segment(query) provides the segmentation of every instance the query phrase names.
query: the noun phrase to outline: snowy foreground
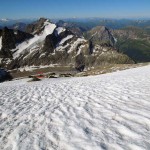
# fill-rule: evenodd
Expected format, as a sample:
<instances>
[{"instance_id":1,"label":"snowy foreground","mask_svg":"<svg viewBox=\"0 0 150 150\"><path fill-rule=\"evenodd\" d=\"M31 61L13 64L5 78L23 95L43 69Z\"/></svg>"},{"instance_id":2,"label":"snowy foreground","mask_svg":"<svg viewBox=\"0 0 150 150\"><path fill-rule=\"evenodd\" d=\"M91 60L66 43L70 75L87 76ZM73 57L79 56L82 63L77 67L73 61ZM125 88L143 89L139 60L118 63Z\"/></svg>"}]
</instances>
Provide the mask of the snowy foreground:
<instances>
[{"instance_id":1,"label":"snowy foreground","mask_svg":"<svg viewBox=\"0 0 150 150\"><path fill-rule=\"evenodd\" d=\"M150 66L143 67L102 75L91 77L72 78L52 79L44 79L43 81L28 83L26 79L24 80L0 83L0 150L6 149L11 150L70 150L74 149L81 150L142 150L150 150Z\"/></svg>"}]
</instances>

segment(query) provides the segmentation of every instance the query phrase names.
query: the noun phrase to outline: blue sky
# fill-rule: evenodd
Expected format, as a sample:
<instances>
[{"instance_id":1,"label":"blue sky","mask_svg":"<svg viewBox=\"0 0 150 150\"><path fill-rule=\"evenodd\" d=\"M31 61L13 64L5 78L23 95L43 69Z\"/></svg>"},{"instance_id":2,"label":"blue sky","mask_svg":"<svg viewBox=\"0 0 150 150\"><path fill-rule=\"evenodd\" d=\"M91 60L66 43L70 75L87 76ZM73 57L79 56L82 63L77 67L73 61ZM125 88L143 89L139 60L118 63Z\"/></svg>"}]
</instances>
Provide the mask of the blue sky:
<instances>
[{"instance_id":1,"label":"blue sky","mask_svg":"<svg viewBox=\"0 0 150 150\"><path fill-rule=\"evenodd\" d=\"M10 18L14 19L21 18L37 18L41 17L54 18L63 18L78 17L82 18L83 17L94 17L115 18L128 18L145 17L150 18L150 0L1 0L0 5L0 18Z\"/></svg>"}]
</instances>

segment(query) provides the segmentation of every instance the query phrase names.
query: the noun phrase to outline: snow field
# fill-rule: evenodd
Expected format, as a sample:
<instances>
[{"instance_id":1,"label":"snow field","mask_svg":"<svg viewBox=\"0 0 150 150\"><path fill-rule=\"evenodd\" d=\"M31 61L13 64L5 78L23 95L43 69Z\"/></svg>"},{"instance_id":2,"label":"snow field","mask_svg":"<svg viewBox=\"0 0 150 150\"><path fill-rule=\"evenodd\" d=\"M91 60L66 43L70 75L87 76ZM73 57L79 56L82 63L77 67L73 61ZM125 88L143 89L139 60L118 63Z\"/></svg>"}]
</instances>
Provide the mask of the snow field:
<instances>
[{"instance_id":1,"label":"snow field","mask_svg":"<svg viewBox=\"0 0 150 150\"><path fill-rule=\"evenodd\" d=\"M60 45L61 45L68 40L74 37L72 36L74 35L68 35L68 36L61 40L59 44Z\"/></svg>"},{"instance_id":2,"label":"snow field","mask_svg":"<svg viewBox=\"0 0 150 150\"><path fill-rule=\"evenodd\" d=\"M150 66L147 66L103 75L87 77L73 78L45 79L41 81L29 83L27 79L9 82L0 83L0 149L15 150L76 150L146 150L150 150L150 91L149 93L150 85Z\"/></svg>"},{"instance_id":3,"label":"snow field","mask_svg":"<svg viewBox=\"0 0 150 150\"><path fill-rule=\"evenodd\" d=\"M67 30L66 29L62 27L60 27L56 28L56 30L58 35L63 32Z\"/></svg>"}]
</instances>

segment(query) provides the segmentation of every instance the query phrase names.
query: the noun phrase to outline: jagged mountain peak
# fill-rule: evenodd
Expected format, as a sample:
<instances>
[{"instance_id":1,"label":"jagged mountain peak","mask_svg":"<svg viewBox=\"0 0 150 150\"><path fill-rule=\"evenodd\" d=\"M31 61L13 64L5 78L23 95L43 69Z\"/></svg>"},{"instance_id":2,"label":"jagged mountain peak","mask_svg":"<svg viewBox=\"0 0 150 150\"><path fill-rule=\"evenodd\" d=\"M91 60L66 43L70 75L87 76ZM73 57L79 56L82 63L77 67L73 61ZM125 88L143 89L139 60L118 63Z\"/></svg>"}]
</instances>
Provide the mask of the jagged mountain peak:
<instances>
[{"instance_id":1,"label":"jagged mountain peak","mask_svg":"<svg viewBox=\"0 0 150 150\"><path fill-rule=\"evenodd\" d=\"M114 47L115 45L115 38L112 34L111 32L107 27L103 26L98 26L93 28L85 34L85 38L86 37L91 40L94 44L103 45L111 46Z\"/></svg>"},{"instance_id":2,"label":"jagged mountain peak","mask_svg":"<svg viewBox=\"0 0 150 150\"><path fill-rule=\"evenodd\" d=\"M43 17L42 17L38 20L37 21L37 22L41 22L42 23L49 20L50 19L47 19Z\"/></svg>"},{"instance_id":3,"label":"jagged mountain peak","mask_svg":"<svg viewBox=\"0 0 150 150\"><path fill-rule=\"evenodd\" d=\"M105 26L99 26L92 28L93 31L97 30L102 31L109 31L109 29Z\"/></svg>"},{"instance_id":4,"label":"jagged mountain peak","mask_svg":"<svg viewBox=\"0 0 150 150\"><path fill-rule=\"evenodd\" d=\"M64 22L65 23L63 20L59 20L57 23L58 26L64 26Z\"/></svg>"},{"instance_id":5,"label":"jagged mountain peak","mask_svg":"<svg viewBox=\"0 0 150 150\"><path fill-rule=\"evenodd\" d=\"M119 58L124 57L126 62L128 62L128 57L120 55L116 52L113 52L113 47L108 47L108 45L103 46L94 44L93 47L93 41L95 42L98 36L98 40L102 41L110 40L111 43L113 38L111 34L108 29L104 27L98 28L95 30L91 30L92 34L91 33L92 37L90 42L84 38L79 36L71 31L71 30L63 26L63 27L58 26L49 20L44 18L40 18L39 20L27 26L27 32L22 32L18 30L4 29L4 30L8 31L8 34L5 34L5 39L1 34L0 30L0 39L2 42L2 47L0 51L0 57L1 63L4 66L10 69L20 68L26 66L38 66L42 65L43 66L53 64L67 65L71 65L80 70L83 70L85 66L99 65L104 56L105 57L104 61L108 62L112 61L115 62ZM11 56L6 55L6 51ZM108 55L112 59L107 59ZM94 31L95 32L96 34L93 36ZM3 52L3 55L1 55L1 52ZM99 33L98 35L95 31ZM6 41L5 43L4 45L4 41ZM6 62L6 58L8 58ZM92 40L92 45L91 43Z\"/></svg>"},{"instance_id":6,"label":"jagged mountain peak","mask_svg":"<svg viewBox=\"0 0 150 150\"><path fill-rule=\"evenodd\" d=\"M13 53L12 52L11 50L16 48L17 46L18 45L24 41L29 39L33 37L33 35L17 30L7 29L9 28L5 27L1 30L0 31L0 58L2 57L3 59L3 57L5 58L9 57L7 58L11 58Z\"/></svg>"},{"instance_id":7,"label":"jagged mountain peak","mask_svg":"<svg viewBox=\"0 0 150 150\"><path fill-rule=\"evenodd\" d=\"M26 30L25 28L25 32L32 34L36 35L34 34L40 34L40 32L42 32L44 30L45 26L50 25L48 24L52 24L50 20L45 18L40 18L40 19L36 21L31 24L27 25Z\"/></svg>"}]
</instances>

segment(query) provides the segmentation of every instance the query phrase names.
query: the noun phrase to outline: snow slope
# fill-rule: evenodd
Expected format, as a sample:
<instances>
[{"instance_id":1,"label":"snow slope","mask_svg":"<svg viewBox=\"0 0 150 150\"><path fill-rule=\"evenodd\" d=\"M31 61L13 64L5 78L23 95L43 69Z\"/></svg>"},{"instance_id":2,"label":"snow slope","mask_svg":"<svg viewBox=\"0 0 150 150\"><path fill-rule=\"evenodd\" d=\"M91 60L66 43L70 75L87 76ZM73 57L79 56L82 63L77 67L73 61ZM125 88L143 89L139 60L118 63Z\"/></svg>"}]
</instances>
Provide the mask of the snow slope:
<instances>
[{"instance_id":1,"label":"snow slope","mask_svg":"<svg viewBox=\"0 0 150 150\"><path fill-rule=\"evenodd\" d=\"M61 45L68 40L74 37L72 36L74 35L68 35L68 36L61 40L59 44L60 45Z\"/></svg>"},{"instance_id":2,"label":"snow slope","mask_svg":"<svg viewBox=\"0 0 150 150\"><path fill-rule=\"evenodd\" d=\"M34 37L28 40L21 43L22 44L17 45L15 49L11 50L13 51L16 51L13 55L14 58L17 58L18 57L25 52L26 49L29 49L30 51L30 48L35 47L37 44L45 39L47 35L52 34L54 30L56 27L56 25L51 23L47 20L44 24L44 31L39 35L36 34Z\"/></svg>"},{"instance_id":3,"label":"snow slope","mask_svg":"<svg viewBox=\"0 0 150 150\"><path fill-rule=\"evenodd\" d=\"M15 150L96 150L150 150L150 91L149 93L150 85L150 66L143 67L102 75L90 77L53 79L45 79L42 81L32 83L26 82L27 79L16 81L1 83L0 86L0 149Z\"/></svg>"},{"instance_id":4,"label":"snow slope","mask_svg":"<svg viewBox=\"0 0 150 150\"><path fill-rule=\"evenodd\" d=\"M57 29L56 27L56 30L58 34L58 35L63 32L67 30L66 29L62 27L58 27Z\"/></svg>"}]
</instances>

